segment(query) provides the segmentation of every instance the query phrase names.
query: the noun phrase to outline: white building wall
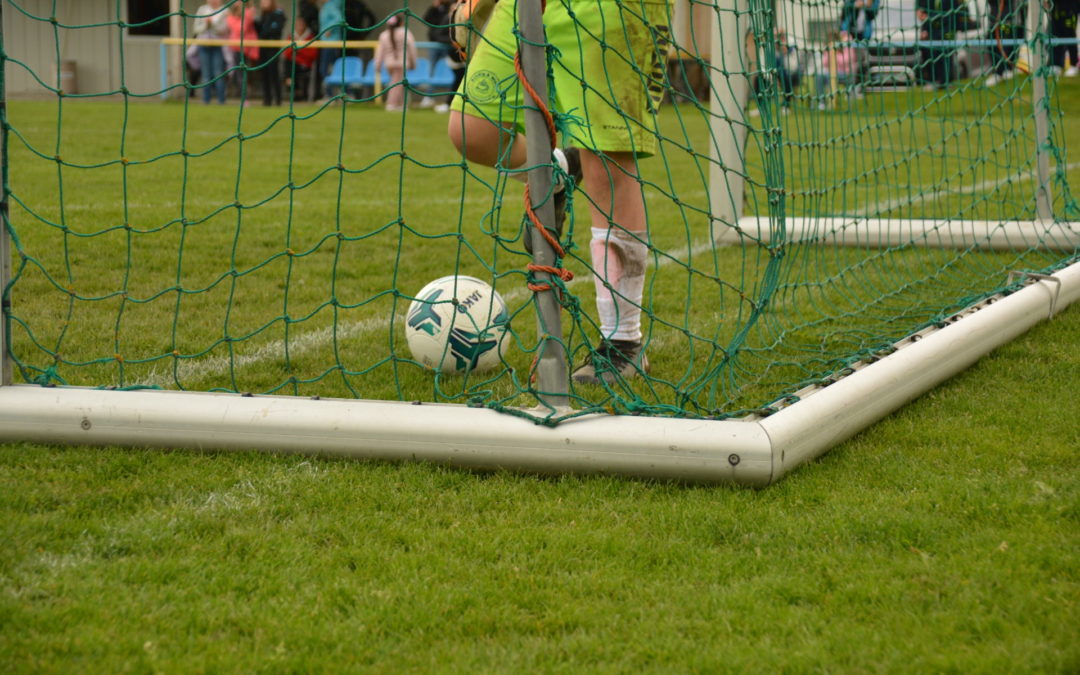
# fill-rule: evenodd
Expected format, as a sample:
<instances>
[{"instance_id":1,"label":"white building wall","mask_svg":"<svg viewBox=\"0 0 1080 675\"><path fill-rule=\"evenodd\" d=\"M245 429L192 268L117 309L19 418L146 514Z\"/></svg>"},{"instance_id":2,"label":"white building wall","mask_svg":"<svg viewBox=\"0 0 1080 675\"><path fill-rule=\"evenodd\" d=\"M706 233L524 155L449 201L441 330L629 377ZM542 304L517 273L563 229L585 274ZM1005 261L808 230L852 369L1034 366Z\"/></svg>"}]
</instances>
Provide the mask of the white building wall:
<instances>
[{"instance_id":1,"label":"white building wall","mask_svg":"<svg viewBox=\"0 0 1080 675\"><path fill-rule=\"evenodd\" d=\"M78 94L119 95L122 85L134 94L150 94L160 89L160 41L157 37L128 36L118 23L126 18L126 3L112 0L21 0L17 3L1 0L3 13L4 47L9 60L5 69L5 92L8 97L51 97L55 95L47 88L57 86L58 63L75 62L74 80L63 77L64 90L70 90L73 83ZM183 6L193 13L198 8L200 0L183 0ZM55 3L57 23L55 27L49 20Z\"/></svg>"},{"instance_id":2,"label":"white building wall","mask_svg":"<svg viewBox=\"0 0 1080 675\"><path fill-rule=\"evenodd\" d=\"M79 86L87 90L102 91L118 86L117 68L119 59L120 31L116 25L107 25L110 20L115 21L115 11L110 11L109 0L88 0L56 3L58 25L54 26L49 20L54 4L51 0L25 0L16 6L4 1L3 22L5 51L10 59L5 68L5 89L8 96L51 96L46 86L57 86L58 64L67 61L78 62ZM64 26L93 24L106 23L102 27L89 27L72 30Z\"/></svg>"}]
</instances>

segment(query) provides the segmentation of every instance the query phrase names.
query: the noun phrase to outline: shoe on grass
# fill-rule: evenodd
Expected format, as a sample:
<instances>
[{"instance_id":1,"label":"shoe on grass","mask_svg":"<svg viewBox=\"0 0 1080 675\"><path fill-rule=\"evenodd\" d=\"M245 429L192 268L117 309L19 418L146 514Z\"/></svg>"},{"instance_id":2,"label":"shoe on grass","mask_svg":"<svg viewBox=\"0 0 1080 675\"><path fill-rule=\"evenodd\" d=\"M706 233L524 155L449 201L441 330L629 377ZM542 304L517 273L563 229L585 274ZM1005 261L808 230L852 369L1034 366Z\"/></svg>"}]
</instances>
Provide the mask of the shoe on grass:
<instances>
[{"instance_id":1,"label":"shoe on grass","mask_svg":"<svg viewBox=\"0 0 1080 675\"><path fill-rule=\"evenodd\" d=\"M586 363L573 372L572 378L574 382L581 384L591 384L612 383L619 379L630 379L649 372L649 363L640 341L605 340L590 356Z\"/></svg>"}]
</instances>

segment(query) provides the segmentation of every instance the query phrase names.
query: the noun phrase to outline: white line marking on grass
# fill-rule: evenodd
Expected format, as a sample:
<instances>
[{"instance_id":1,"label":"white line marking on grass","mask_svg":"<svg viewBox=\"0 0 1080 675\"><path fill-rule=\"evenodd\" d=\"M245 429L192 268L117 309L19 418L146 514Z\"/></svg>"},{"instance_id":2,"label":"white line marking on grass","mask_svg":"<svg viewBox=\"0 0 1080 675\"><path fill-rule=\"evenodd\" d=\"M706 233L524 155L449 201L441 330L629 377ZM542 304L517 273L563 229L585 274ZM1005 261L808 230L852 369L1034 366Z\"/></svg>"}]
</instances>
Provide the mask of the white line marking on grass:
<instances>
[{"instance_id":1,"label":"white line marking on grass","mask_svg":"<svg viewBox=\"0 0 1080 675\"><path fill-rule=\"evenodd\" d=\"M195 360L182 360L176 367L176 376L181 382L227 372L231 363L234 368L241 368L274 359L283 359L285 352L285 340L276 340L260 347L253 352L230 358L224 355ZM288 344L290 357L298 357L331 343L335 335L334 326L328 326L289 340ZM346 339L387 326L387 320L380 318L371 318L353 322L344 322L337 325L336 335L340 339ZM174 378L171 367L167 373L156 367L142 383L146 386L167 388L174 384Z\"/></svg>"},{"instance_id":2,"label":"white line marking on grass","mask_svg":"<svg viewBox=\"0 0 1080 675\"><path fill-rule=\"evenodd\" d=\"M992 190L1004 184L1011 182L1029 182L1035 178L1029 171L1023 171L1001 178L983 181L974 185L961 187L953 189L940 189L936 186L932 187L930 192L920 192L918 196L906 199L896 198L882 201L864 208L853 211L850 215L867 215L891 210L898 207L910 204L914 204L944 196L969 194ZM1080 168L1080 163L1072 163L1064 167L1066 171Z\"/></svg>"}]
</instances>

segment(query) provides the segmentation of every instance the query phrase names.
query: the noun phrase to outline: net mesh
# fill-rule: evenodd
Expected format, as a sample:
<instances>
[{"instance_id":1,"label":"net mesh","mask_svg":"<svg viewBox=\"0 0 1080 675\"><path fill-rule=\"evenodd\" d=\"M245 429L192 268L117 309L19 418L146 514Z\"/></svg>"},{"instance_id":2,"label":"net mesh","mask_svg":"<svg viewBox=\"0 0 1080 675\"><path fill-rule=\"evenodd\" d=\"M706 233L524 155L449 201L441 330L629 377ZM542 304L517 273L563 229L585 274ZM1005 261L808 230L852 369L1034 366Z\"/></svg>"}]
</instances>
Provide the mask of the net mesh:
<instances>
[{"instance_id":1,"label":"net mesh","mask_svg":"<svg viewBox=\"0 0 1080 675\"><path fill-rule=\"evenodd\" d=\"M987 82L1009 47L994 23L958 5L939 37L917 46L907 14L880 9L870 36L843 42L844 2L752 4L741 10L700 2L681 3L654 45L666 58L666 73L639 73L645 86L664 95L654 117L629 121L654 133L658 151L637 165L648 220L648 272L641 306L649 375L570 387L571 411L539 408L533 361L545 340L559 339L573 366L589 358L601 342L595 308L588 193L580 188L571 195L561 262L576 278L556 281L563 307L563 336L540 335L523 245L522 187L510 174L466 163L446 138L446 117L424 105L448 89L423 71L378 85L405 88L405 110L388 114L371 83L339 88L318 102L303 102L303 73L285 46L270 47L269 63L241 55L223 77L230 98L225 106L202 104L203 82L182 66L183 49L134 38L121 2L74 3L3 0L5 225L12 249L11 276L4 288L8 353L18 380L42 384L448 402L491 407L550 423L589 412L722 418L770 411L809 384L827 383L857 362L888 352L896 341L1015 284L1010 271L1051 272L1076 259L1078 206L1069 188L1079 174L1066 153L1066 139L1080 133L1062 113L1062 97L1080 100L1057 79L1050 60L1026 74L1022 67L1036 49L1051 54L1051 35L1033 32L1014 58L1013 78ZM494 287L508 305L507 343L501 365L486 372L437 373L417 362L406 344L404 314L426 282L450 274L476 276ZM261 70L280 66L287 81L284 106L260 106ZM396 13L424 46L426 8L406 5ZM1018 231L1009 224L1039 221L1039 162L1045 162L1050 219ZM744 136L738 165L718 159L722 135ZM190 40L195 7L162 17ZM371 60L370 44L333 54ZM160 52L172 74L161 82L155 62ZM723 104L742 88L748 93L737 109ZM742 203L738 216L721 215L723 204ZM67 62L78 54L77 89ZM987 245L1001 234L1007 246Z\"/></svg>"}]
</instances>

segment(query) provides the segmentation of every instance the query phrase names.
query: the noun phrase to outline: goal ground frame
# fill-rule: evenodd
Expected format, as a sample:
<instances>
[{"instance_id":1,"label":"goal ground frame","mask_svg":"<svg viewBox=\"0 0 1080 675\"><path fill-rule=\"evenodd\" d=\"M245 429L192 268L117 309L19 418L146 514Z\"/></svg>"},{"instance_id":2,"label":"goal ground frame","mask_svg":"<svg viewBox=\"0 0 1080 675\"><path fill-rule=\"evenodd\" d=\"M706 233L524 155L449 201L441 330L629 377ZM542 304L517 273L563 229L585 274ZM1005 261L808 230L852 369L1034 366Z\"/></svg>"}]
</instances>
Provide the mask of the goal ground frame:
<instances>
[{"instance_id":1,"label":"goal ground frame","mask_svg":"<svg viewBox=\"0 0 1080 675\"><path fill-rule=\"evenodd\" d=\"M1080 299L1080 262L1047 275L1030 275L1021 289L990 298L953 316L943 327L928 328L897 343L895 351L872 362L856 364L848 375L828 385L808 388L771 415L725 420L593 415L570 419L551 427L493 410L456 405L165 391L127 391L14 384L10 346L10 243L6 202L0 205L0 288L3 300L0 331L0 441L207 450L257 450L397 461L425 461L471 469L558 473L608 474L703 483L727 482L758 487L771 484L976 362L983 356ZM911 227L925 227L925 239L946 238L936 245L1011 247L1032 237L1053 248L1076 251L1079 226L1047 219L1049 203L1046 156L1037 149L1039 222L978 224L984 233L972 240L971 223L900 223L906 242L912 243ZM713 138L722 140L714 150L715 219L764 239L769 235L767 218L737 218L742 210L741 160L746 131L744 120L714 113ZM784 223L789 236L853 237L862 246L887 245L895 224L885 221L821 220L803 221L787 218ZM749 85L744 76L734 76L712 99L713 112L744 111ZM745 17L714 28L714 44L728 44L730 53L715 56L719 59L738 59ZM734 11L741 0L723 0ZM3 76L0 72L0 106L3 102ZM3 188L8 191L5 158Z\"/></svg>"},{"instance_id":2,"label":"goal ground frame","mask_svg":"<svg viewBox=\"0 0 1080 675\"><path fill-rule=\"evenodd\" d=\"M766 417L730 421L590 415L549 427L487 409L452 405L155 391L121 391L28 385L0 386L0 442L27 442L139 447L270 451L398 461L424 461L471 469L522 471L536 473L608 474L699 483L730 483L759 487L769 485L969 366L988 353L1080 299L1080 262L1049 275L1032 276L1024 287L1008 296L996 296L958 314L942 328L929 328L898 343L896 351L872 363L856 364L852 373L832 384L798 392L799 400Z\"/></svg>"}]
</instances>

